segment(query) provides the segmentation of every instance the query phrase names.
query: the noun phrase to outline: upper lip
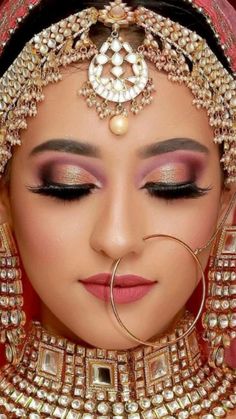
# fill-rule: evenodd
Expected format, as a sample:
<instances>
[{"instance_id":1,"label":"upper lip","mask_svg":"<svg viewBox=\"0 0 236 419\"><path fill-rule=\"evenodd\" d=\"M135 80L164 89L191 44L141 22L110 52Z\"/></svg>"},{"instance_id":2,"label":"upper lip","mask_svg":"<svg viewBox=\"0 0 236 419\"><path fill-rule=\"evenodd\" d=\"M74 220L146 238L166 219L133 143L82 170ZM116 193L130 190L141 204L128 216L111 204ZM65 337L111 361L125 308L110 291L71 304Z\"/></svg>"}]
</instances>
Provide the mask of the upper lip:
<instances>
[{"instance_id":1,"label":"upper lip","mask_svg":"<svg viewBox=\"0 0 236 419\"><path fill-rule=\"evenodd\" d=\"M149 280L140 276L135 275L131 274L126 274L128 275L116 275L115 278L114 282L114 286L123 287L128 287L144 285L150 285L155 283L158 281ZM87 284L97 284L109 286L111 281L111 276L113 276L109 273L100 273L81 280L80 281Z\"/></svg>"}]
</instances>

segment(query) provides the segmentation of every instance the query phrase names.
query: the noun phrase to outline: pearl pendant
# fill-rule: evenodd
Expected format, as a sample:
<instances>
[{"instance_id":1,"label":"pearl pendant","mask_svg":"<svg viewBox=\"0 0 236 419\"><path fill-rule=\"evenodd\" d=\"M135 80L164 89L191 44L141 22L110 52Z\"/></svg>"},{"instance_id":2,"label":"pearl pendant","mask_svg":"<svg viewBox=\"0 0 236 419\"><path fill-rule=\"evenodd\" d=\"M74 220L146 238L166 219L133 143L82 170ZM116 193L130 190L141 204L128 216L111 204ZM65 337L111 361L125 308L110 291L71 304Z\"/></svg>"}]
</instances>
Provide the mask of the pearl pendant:
<instances>
[{"instance_id":1,"label":"pearl pendant","mask_svg":"<svg viewBox=\"0 0 236 419\"><path fill-rule=\"evenodd\" d=\"M110 120L109 126L112 133L118 136L120 136L126 134L128 130L129 126L129 124L128 117L127 117L123 115L117 115L113 117Z\"/></svg>"}]
</instances>

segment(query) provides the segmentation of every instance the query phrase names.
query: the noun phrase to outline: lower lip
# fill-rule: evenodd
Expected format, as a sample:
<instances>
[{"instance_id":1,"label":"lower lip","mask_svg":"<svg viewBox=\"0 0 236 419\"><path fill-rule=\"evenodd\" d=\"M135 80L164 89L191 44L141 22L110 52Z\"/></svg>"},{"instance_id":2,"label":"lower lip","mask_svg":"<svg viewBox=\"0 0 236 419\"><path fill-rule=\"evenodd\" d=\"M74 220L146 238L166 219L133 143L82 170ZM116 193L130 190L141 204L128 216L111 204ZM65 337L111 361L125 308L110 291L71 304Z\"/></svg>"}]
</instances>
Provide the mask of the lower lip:
<instances>
[{"instance_id":1,"label":"lower lip","mask_svg":"<svg viewBox=\"0 0 236 419\"><path fill-rule=\"evenodd\" d=\"M157 284L153 283L149 285L140 285L129 287L113 287L114 302L118 304L122 304L134 302L144 297L147 293L151 291L151 289ZM86 290L96 297L104 301L110 301L110 286L103 285L99 284L87 283L82 283Z\"/></svg>"}]
</instances>

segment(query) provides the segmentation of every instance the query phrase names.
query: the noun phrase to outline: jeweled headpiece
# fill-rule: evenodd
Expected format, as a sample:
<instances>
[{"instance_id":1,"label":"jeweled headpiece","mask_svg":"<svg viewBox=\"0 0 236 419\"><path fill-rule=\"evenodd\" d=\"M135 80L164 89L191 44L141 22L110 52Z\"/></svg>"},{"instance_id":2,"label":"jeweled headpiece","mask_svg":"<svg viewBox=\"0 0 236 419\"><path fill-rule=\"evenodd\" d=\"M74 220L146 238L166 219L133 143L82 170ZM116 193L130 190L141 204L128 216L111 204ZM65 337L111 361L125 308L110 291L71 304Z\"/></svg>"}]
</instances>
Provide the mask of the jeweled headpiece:
<instances>
[{"instance_id":1,"label":"jeweled headpiece","mask_svg":"<svg viewBox=\"0 0 236 419\"><path fill-rule=\"evenodd\" d=\"M54 24L33 37L25 46L19 55L0 80L0 153L1 157L0 168L1 173L11 156L11 146L21 143L20 136L21 129L27 129L27 117L37 115L37 103L44 99L43 88L48 84L62 79L61 68L76 62L91 60L88 72L88 81L76 92L85 98L89 107L94 107L101 119L109 118L109 127L114 134L123 136L128 130L130 112L135 115L152 102L153 97L152 93L155 89L148 70L148 60L159 70L167 73L169 80L185 84L193 93L193 103L199 108L207 109L210 124L214 131L215 143L223 144L224 150L222 160L226 174L226 183L236 182L236 86L235 75L226 69L211 50L205 40L196 33L167 18L142 7L133 10L120 0L115 0L101 10L88 8ZM145 32L145 39L135 52L129 42L121 37L120 29L135 25ZM89 31L98 21L111 28L111 34L99 49L89 37ZM225 49L229 56L234 57L235 47L228 43ZM192 3L200 11L202 0L197 0ZM208 16L215 9L216 5L211 5ZM235 70L234 61L231 69ZM211 1L204 1L210 5Z\"/></svg>"}]
</instances>

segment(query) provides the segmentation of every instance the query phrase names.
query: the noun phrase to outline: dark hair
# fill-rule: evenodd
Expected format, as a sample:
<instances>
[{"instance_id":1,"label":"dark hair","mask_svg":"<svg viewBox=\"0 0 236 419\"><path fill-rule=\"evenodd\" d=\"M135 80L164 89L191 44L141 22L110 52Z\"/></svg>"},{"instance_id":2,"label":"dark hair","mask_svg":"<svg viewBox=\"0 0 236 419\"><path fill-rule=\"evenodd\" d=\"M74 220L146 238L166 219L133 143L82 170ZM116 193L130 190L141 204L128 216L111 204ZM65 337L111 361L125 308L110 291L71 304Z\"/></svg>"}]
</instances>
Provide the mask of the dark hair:
<instances>
[{"instance_id":1,"label":"dark hair","mask_svg":"<svg viewBox=\"0 0 236 419\"><path fill-rule=\"evenodd\" d=\"M99 9L104 7L104 3L109 3L106 1L98 0L94 1L84 0L42 0L39 5L32 10L28 16L12 36L0 58L0 78L23 48L26 42L30 40L35 34L48 27L52 24L82 9L93 6ZM219 45L213 30L207 21L207 18L201 13L190 3L185 0L131 0L127 4L132 7L136 7L141 5L154 11L166 17L168 16L171 20L176 21L196 32L202 37L206 39L208 44L224 66L230 71L228 60L224 55L222 49Z\"/></svg>"}]
</instances>

